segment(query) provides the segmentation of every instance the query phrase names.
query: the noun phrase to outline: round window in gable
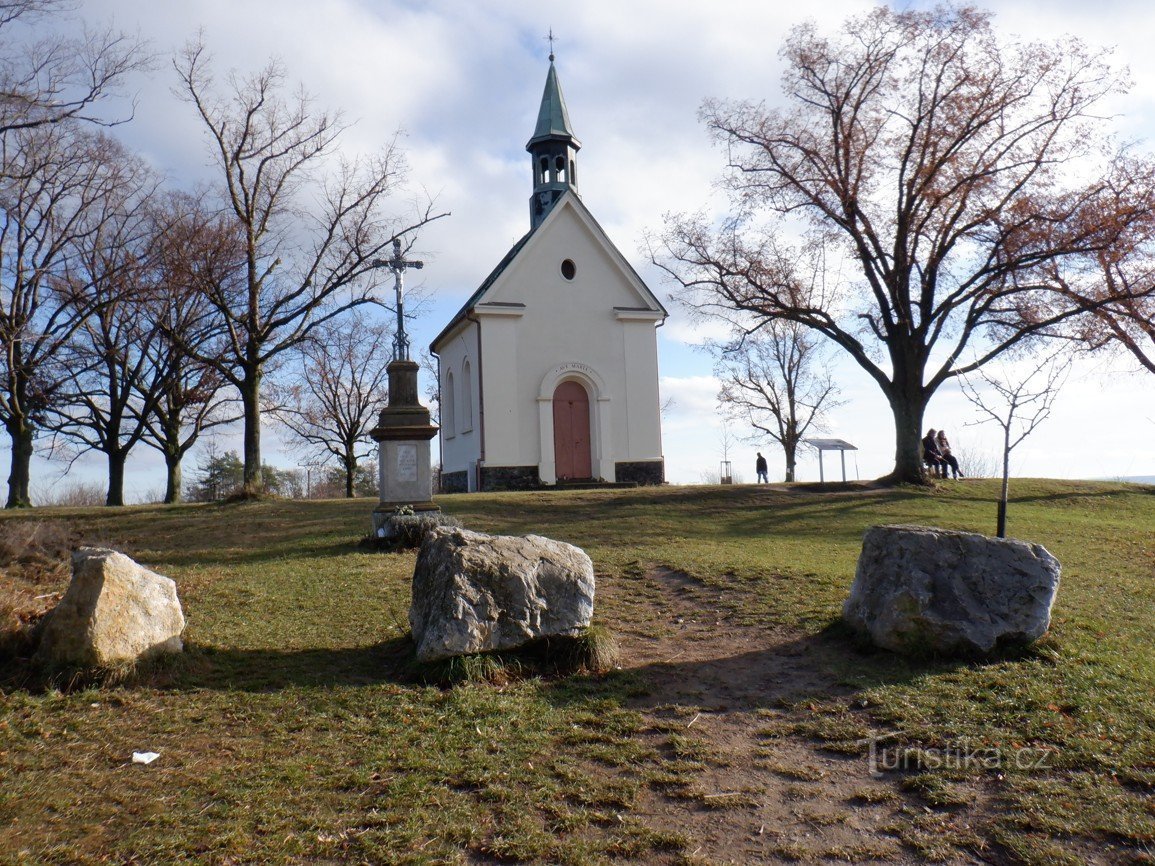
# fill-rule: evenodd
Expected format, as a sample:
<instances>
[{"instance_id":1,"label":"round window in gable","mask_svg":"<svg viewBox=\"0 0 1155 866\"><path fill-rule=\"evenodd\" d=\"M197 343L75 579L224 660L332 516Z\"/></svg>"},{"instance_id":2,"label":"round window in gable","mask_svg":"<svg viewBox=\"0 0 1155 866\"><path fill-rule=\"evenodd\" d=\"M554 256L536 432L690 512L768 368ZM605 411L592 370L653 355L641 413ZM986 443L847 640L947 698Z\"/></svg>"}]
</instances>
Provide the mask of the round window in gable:
<instances>
[{"instance_id":1,"label":"round window in gable","mask_svg":"<svg viewBox=\"0 0 1155 866\"><path fill-rule=\"evenodd\" d=\"M574 279L576 272L576 267L574 262L570 259L566 259L561 264L561 274L567 281L571 281Z\"/></svg>"}]
</instances>

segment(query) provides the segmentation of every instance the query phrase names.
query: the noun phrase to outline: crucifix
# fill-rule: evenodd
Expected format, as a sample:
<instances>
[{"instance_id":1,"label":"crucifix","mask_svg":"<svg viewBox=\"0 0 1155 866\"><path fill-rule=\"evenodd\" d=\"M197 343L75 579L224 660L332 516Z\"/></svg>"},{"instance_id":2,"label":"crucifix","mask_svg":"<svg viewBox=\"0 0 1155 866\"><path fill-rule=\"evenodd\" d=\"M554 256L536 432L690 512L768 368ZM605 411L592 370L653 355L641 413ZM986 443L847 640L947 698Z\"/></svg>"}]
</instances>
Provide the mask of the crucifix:
<instances>
[{"instance_id":1,"label":"crucifix","mask_svg":"<svg viewBox=\"0 0 1155 866\"><path fill-rule=\"evenodd\" d=\"M394 341L394 349L393 360L398 361L409 361L409 341L404 328L403 274L406 268L423 269L423 262L418 260L405 260L402 253L402 245L400 239L396 238L393 241L393 257L389 259L378 259L373 261L370 266L374 268L389 268L393 272L395 279L395 290L397 323Z\"/></svg>"}]
</instances>

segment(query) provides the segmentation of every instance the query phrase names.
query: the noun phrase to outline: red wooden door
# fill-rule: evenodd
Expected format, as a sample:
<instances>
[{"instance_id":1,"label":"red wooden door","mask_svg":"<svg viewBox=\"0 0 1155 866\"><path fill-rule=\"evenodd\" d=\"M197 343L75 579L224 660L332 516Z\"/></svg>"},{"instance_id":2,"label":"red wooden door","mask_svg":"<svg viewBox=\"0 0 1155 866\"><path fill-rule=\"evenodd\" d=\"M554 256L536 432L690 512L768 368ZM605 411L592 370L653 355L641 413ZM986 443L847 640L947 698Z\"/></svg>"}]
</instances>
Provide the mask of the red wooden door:
<instances>
[{"instance_id":1,"label":"red wooden door","mask_svg":"<svg viewBox=\"0 0 1155 866\"><path fill-rule=\"evenodd\" d=\"M590 418L588 393L578 382L568 381L558 385L553 397L554 447L556 475L559 480L592 477L592 468L590 442Z\"/></svg>"}]
</instances>

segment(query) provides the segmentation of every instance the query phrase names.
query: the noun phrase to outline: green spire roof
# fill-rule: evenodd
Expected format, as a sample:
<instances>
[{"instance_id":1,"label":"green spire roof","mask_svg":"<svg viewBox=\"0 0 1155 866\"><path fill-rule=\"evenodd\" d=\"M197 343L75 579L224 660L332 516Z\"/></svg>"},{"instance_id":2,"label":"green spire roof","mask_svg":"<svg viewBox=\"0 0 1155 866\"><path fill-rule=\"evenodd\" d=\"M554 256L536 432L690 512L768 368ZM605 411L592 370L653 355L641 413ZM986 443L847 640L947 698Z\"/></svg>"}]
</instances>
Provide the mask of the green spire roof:
<instances>
[{"instance_id":1,"label":"green spire roof","mask_svg":"<svg viewBox=\"0 0 1155 866\"><path fill-rule=\"evenodd\" d=\"M550 64L534 134L527 144L526 149L531 150L534 145L553 139L564 139L570 141L575 150L582 146L572 131L564 99L551 54Z\"/></svg>"}]
</instances>

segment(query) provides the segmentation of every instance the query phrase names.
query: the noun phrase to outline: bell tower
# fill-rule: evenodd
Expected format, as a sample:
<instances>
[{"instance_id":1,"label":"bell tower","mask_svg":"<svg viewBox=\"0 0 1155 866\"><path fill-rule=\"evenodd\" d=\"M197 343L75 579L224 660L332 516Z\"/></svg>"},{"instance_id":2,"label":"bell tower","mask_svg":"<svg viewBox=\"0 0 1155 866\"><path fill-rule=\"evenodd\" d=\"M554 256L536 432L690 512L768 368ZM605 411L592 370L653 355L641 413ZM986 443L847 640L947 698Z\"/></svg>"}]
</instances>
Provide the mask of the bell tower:
<instances>
[{"instance_id":1,"label":"bell tower","mask_svg":"<svg viewBox=\"0 0 1155 866\"><path fill-rule=\"evenodd\" d=\"M564 99L554 64L554 53L549 54L550 64L534 133L525 148L531 156L533 182L533 193L530 200L531 228L536 228L546 216L554 203L567 189L577 193L576 156L581 144L572 132Z\"/></svg>"}]
</instances>

